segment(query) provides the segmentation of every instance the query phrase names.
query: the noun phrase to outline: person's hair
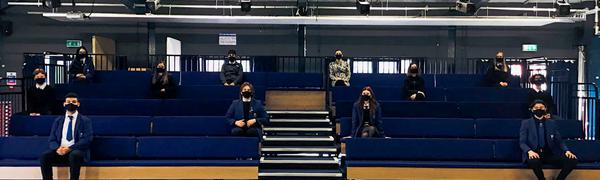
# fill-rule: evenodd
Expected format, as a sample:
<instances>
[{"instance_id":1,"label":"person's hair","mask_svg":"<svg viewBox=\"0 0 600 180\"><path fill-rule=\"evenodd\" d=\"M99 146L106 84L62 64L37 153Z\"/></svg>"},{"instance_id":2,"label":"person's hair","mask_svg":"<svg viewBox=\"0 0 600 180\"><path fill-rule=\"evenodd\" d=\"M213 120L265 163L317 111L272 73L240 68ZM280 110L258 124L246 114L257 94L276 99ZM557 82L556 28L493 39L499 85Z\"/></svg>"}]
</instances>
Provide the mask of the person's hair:
<instances>
[{"instance_id":1,"label":"person's hair","mask_svg":"<svg viewBox=\"0 0 600 180\"><path fill-rule=\"evenodd\" d=\"M361 89L359 97L357 101L356 100L356 104L361 105L362 105L362 92L366 90L370 92L371 96L370 100L369 101L369 105L371 114L373 115L376 111L378 103L376 99L375 95L371 86L366 86Z\"/></svg>"},{"instance_id":2,"label":"person's hair","mask_svg":"<svg viewBox=\"0 0 600 180\"><path fill-rule=\"evenodd\" d=\"M541 74L536 74L532 75L529 79L529 82L532 83L534 82L532 81L534 81L536 77L540 77L544 80L546 80L545 76Z\"/></svg>"},{"instance_id":3,"label":"person's hair","mask_svg":"<svg viewBox=\"0 0 600 180\"><path fill-rule=\"evenodd\" d=\"M64 98L66 99L69 98L77 98L78 100L78 95L77 94L73 92L70 92L66 94Z\"/></svg>"},{"instance_id":4,"label":"person's hair","mask_svg":"<svg viewBox=\"0 0 600 180\"><path fill-rule=\"evenodd\" d=\"M78 60L84 57L87 57L89 53L87 49L83 46L82 46L78 48L77 49L75 53L76 57ZM84 49L86 53L84 55L80 55L79 52L81 49Z\"/></svg>"},{"instance_id":5,"label":"person's hair","mask_svg":"<svg viewBox=\"0 0 600 180\"><path fill-rule=\"evenodd\" d=\"M509 68L507 63L504 57L504 54L502 60L503 67L500 70L497 66L496 68L496 58L495 56L493 61L491 61L492 63L493 68L495 68L495 69L500 71L509 72ZM501 51L500 51L496 54L500 53L504 53Z\"/></svg>"},{"instance_id":6,"label":"person's hair","mask_svg":"<svg viewBox=\"0 0 600 180\"><path fill-rule=\"evenodd\" d=\"M228 51L228 55L231 54L237 55L236 51L233 49L232 49Z\"/></svg>"},{"instance_id":7,"label":"person's hair","mask_svg":"<svg viewBox=\"0 0 600 180\"><path fill-rule=\"evenodd\" d=\"M156 84L156 83L160 82L164 85L167 85L169 82L168 73L166 72L161 75L159 75L157 70L155 70L152 79L152 84ZM155 67L156 67L160 64L163 63L163 65L165 65L165 69L166 71L166 66L164 63L166 62L163 60L159 62L158 62ZM157 67L156 69L158 69Z\"/></svg>"},{"instance_id":8,"label":"person's hair","mask_svg":"<svg viewBox=\"0 0 600 180\"><path fill-rule=\"evenodd\" d=\"M546 107L546 109L548 108L546 102L542 100L537 99L539 100L534 100L529 106L530 110L531 109L537 104L541 104L545 106L543 107Z\"/></svg>"},{"instance_id":9,"label":"person's hair","mask_svg":"<svg viewBox=\"0 0 600 180\"><path fill-rule=\"evenodd\" d=\"M33 76L37 76L36 75L41 73L42 74L47 75L44 69L38 68L33 71Z\"/></svg>"},{"instance_id":10,"label":"person's hair","mask_svg":"<svg viewBox=\"0 0 600 180\"><path fill-rule=\"evenodd\" d=\"M408 74L412 74L409 72L411 68L411 66L415 65L417 68L418 72L415 74L419 75L421 73L420 70L419 65L416 63L411 63L408 67L407 75Z\"/></svg>"},{"instance_id":11,"label":"person's hair","mask_svg":"<svg viewBox=\"0 0 600 180\"><path fill-rule=\"evenodd\" d=\"M248 86L250 88L250 92L254 95L254 88L252 84L248 82L245 82L241 84L240 87L240 92L242 92L244 87ZM241 96L240 94L240 98L242 98Z\"/></svg>"},{"instance_id":12,"label":"person's hair","mask_svg":"<svg viewBox=\"0 0 600 180\"><path fill-rule=\"evenodd\" d=\"M343 53L341 49L337 49L333 52L335 53L339 51Z\"/></svg>"}]
</instances>

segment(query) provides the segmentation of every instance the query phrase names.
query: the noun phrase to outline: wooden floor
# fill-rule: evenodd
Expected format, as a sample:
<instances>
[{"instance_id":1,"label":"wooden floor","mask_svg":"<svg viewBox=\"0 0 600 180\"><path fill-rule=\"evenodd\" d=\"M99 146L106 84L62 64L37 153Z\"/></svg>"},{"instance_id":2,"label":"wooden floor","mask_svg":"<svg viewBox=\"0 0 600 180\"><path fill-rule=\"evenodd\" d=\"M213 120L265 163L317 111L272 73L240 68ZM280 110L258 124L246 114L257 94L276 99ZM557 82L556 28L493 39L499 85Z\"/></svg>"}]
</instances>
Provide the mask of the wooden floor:
<instances>
[{"instance_id":1,"label":"wooden floor","mask_svg":"<svg viewBox=\"0 0 600 180\"><path fill-rule=\"evenodd\" d=\"M348 179L395 179L418 180L491 180L532 180L536 179L530 169L488 169L478 168L474 169L466 168L421 168L385 167L348 167L347 172ZM579 170L575 169L568 178L570 180L589 180L600 179L600 170ZM558 174L559 170L544 170L547 179L552 179Z\"/></svg>"},{"instance_id":2,"label":"wooden floor","mask_svg":"<svg viewBox=\"0 0 600 180\"><path fill-rule=\"evenodd\" d=\"M258 167L196 167L192 166L190 167L83 167L81 171L81 179L137 179L258 179ZM41 176L39 167L0 167L0 179L41 179ZM54 179L68 179L68 168L64 167L54 168Z\"/></svg>"}]
</instances>

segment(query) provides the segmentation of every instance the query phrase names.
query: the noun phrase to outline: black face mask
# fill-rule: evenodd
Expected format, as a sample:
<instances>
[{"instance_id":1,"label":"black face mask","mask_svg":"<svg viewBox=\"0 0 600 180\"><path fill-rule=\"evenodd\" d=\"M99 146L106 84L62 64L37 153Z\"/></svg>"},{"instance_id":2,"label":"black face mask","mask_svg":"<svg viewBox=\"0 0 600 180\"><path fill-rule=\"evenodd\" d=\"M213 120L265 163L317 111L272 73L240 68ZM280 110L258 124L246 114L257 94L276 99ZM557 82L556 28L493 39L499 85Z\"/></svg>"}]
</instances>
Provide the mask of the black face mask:
<instances>
[{"instance_id":1,"label":"black face mask","mask_svg":"<svg viewBox=\"0 0 600 180\"><path fill-rule=\"evenodd\" d=\"M234 56L230 56L229 55L228 60L232 62L235 61L236 61L236 57Z\"/></svg>"},{"instance_id":2,"label":"black face mask","mask_svg":"<svg viewBox=\"0 0 600 180\"><path fill-rule=\"evenodd\" d=\"M41 85L45 83L45 78L39 78L34 80L36 81L35 82L39 85Z\"/></svg>"},{"instance_id":3,"label":"black face mask","mask_svg":"<svg viewBox=\"0 0 600 180\"><path fill-rule=\"evenodd\" d=\"M342 55L336 54L335 57L337 59L342 59Z\"/></svg>"},{"instance_id":4,"label":"black face mask","mask_svg":"<svg viewBox=\"0 0 600 180\"><path fill-rule=\"evenodd\" d=\"M369 101L371 98L371 96L369 95L362 95L361 98L363 101Z\"/></svg>"},{"instance_id":5,"label":"black face mask","mask_svg":"<svg viewBox=\"0 0 600 180\"><path fill-rule=\"evenodd\" d=\"M242 92L242 96L245 98L251 98L252 97L252 93L248 91L244 91L246 92Z\"/></svg>"},{"instance_id":6,"label":"black face mask","mask_svg":"<svg viewBox=\"0 0 600 180\"><path fill-rule=\"evenodd\" d=\"M77 111L78 107L77 105L70 103L66 105L65 104L65 109L68 111L73 112Z\"/></svg>"},{"instance_id":7,"label":"black face mask","mask_svg":"<svg viewBox=\"0 0 600 180\"><path fill-rule=\"evenodd\" d=\"M418 69L409 69L409 73L415 74L419 72Z\"/></svg>"},{"instance_id":8,"label":"black face mask","mask_svg":"<svg viewBox=\"0 0 600 180\"><path fill-rule=\"evenodd\" d=\"M546 110L538 109L535 110L534 111L533 109L532 114L534 117L536 119L540 117L542 117L543 120L544 117L543 116L547 114Z\"/></svg>"},{"instance_id":9,"label":"black face mask","mask_svg":"<svg viewBox=\"0 0 600 180\"><path fill-rule=\"evenodd\" d=\"M157 68L157 70L155 70L159 73L163 73L166 72L166 69L162 68Z\"/></svg>"},{"instance_id":10,"label":"black face mask","mask_svg":"<svg viewBox=\"0 0 600 180\"><path fill-rule=\"evenodd\" d=\"M540 85L546 83L545 79L540 78L536 78L531 82L536 85Z\"/></svg>"}]
</instances>

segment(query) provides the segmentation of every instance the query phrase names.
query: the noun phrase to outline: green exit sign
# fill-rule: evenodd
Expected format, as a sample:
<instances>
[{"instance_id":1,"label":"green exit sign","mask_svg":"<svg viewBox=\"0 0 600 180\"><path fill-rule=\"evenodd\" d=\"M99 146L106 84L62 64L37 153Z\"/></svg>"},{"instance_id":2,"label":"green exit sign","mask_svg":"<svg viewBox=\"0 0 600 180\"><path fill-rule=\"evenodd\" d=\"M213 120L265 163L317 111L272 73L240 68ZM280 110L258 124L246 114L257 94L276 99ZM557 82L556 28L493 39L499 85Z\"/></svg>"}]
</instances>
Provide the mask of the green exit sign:
<instances>
[{"instance_id":1,"label":"green exit sign","mask_svg":"<svg viewBox=\"0 0 600 180\"><path fill-rule=\"evenodd\" d=\"M523 44L522 47L522 51L525 52L537 52L538 50L538 45L536 44Z\"/></svg>"},{"instance_id":2,"label":"green exit sign","mask_svg":"<svg viewBox=\"0 0 600 180\"><path fill-rule=\"evenodd\" d=\"M82 41L80 40L67 40L66 43L66 47L69 48L77 48L82 46Z\"/></svg>"}]
</instances>

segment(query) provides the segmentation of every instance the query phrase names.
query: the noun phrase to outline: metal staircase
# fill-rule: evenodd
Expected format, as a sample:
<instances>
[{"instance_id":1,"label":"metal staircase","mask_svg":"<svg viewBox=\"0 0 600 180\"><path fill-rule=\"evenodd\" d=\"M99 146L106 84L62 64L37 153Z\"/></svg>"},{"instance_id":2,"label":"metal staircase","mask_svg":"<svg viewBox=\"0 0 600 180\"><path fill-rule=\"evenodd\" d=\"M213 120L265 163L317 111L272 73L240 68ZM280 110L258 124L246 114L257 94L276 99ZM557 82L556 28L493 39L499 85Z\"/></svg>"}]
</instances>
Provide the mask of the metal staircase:
<instances>
[{"instance_id":1,"label":"metal staircase","mask_svg":"<svg viewBox=\"0 0 600 180\"><path fill-rule=\"evenodd\" d=\"M329 118L329 112L325 111L268 111L269 115L271 116L270 123L263 128L264 134L262 138L261 156L259 168L259 179L344 179L343 174L340 168L340 161L338 158L339 150L334 137L335 133L334 124Z\"/></svg>"}]
</instances>

